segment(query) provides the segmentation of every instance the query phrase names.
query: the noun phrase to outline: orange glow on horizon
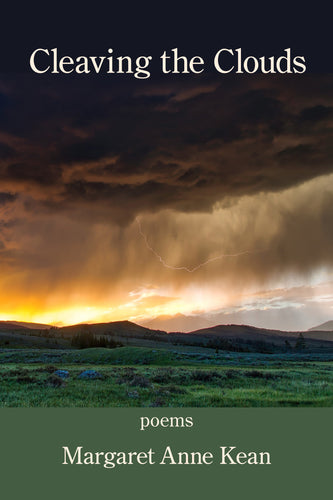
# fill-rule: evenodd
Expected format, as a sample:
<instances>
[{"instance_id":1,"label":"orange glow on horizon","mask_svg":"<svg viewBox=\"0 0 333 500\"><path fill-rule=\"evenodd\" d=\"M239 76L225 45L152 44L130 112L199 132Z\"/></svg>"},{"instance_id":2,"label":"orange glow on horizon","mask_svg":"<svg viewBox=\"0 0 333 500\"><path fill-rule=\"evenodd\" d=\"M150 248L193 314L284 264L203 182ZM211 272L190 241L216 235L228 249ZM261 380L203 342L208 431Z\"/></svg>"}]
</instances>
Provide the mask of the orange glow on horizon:
<instances>
[{"instance_id":1,"label":"orange glow on horizon","mask_svg":"<svg viewBox=\"0 0 333 500\"><path fill-rule=\"evenodd\" d=\"M190 288L182 292L182 298L168 294L163 291L154 289L142 289L129 292L122 300L110 299L96 305L96 300L82 297L80 301L73 299L68 301L66 305L62 304L60 299L54 299L53 304L42 302L38 304L37 298L25 302L24 306L13 306L13 299L5 310L0 310L0 320L7 321L11 320L47 324L57 326L64 326L82 323L95 323L128 320L133 322L165 315L172 316L178 314L193 314L193 311L199 311L206 312L227 303L226 297L213 291L196 288ZM2 307L6 300L2 300ZM23 301L17 301L19 305Z\"/></svg>"}]
</instances>

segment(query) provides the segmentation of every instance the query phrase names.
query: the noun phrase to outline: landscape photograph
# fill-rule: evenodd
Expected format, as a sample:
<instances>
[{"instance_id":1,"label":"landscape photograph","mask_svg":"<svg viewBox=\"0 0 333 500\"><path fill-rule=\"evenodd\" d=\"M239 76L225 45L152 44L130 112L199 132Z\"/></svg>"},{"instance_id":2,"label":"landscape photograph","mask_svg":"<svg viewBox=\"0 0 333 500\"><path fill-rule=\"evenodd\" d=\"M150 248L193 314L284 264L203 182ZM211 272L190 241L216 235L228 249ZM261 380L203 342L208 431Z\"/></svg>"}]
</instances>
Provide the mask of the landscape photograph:
<instances>
[{"instance_id":1,"label":"landscape photograph","mask_svg":"<svg viewBox=\"0 0 333 500\"><path fill-rule=\"evenodd\" d=\"M333 406L333 77L328 74L218 74L207 71L200 75L154 75L146 79L135 79L131 73L115 75L58 75L25 73L0 75L0 407L222 407Z\"/></svg>"}]
</instances>

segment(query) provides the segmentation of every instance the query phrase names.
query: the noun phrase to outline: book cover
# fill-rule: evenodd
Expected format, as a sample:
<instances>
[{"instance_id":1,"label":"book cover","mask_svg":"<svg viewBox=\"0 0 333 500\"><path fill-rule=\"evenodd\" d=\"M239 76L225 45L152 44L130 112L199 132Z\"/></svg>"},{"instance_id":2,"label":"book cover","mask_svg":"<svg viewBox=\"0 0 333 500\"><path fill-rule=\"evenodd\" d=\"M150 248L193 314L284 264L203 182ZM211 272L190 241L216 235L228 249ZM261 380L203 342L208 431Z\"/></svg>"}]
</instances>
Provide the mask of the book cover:
<instances>
[{"instance_id":1,"label":"book cover","mask_svg":"<svg viewBox=\"0 0 333 500\"><path fill-rule=\"evenodd\" d=\"M236 498L279 498L283 495L310 498L329 487L333 387L332 174L332 67L327 10L258 5L216 6L127 4L126 5L22 5L4 8L0 63L0 414L2 434L0 453L4 493L14 498L102 497L110 495L143 499L224 494Z\"/></svg>"}]
</instances>

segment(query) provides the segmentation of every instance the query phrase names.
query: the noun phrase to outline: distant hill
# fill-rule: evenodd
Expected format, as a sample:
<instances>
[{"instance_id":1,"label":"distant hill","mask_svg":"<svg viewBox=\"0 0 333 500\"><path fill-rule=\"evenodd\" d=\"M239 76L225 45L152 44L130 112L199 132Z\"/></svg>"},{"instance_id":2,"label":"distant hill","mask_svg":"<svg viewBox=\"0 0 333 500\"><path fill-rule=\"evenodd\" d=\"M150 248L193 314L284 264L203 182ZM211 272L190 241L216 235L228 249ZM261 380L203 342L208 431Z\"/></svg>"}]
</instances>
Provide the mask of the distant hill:
<instances>
[{"instance_id":1,"label":"distant hill","mask_svg":"<svg viewBox=\"0 0 333 500\"><path fill-rule=\"evenodd\" d=\"M35 323L26 322L12 321L0 321L0 330L7 330L11 328L15 328L16 330L21 329L38 329L42 330L43 329L47 329L51 328L51 325Z\"/></svg>"},{"instance_id":2,"label":"distant hill","mask_svg":"<svg viewBox=\"0 0 333 500\"><path fill-rule=\"evenodd\" d=\"M259 328L247 325L216 325L216 326L209 328L197 330L190 333L192 335L217 336L229 339L236 338L240 338L255 341L276 341L279 339L284 341L288 339L296 339L301 332L305 339L319 340L324 341L333 341L333 331L312 331L292 332Z\"/></svg>"},{"instance_id":3,"label":"distant hill","mask_svg":"<svg viewBox=\"0 0 333 500\"><path fill-rule=\"evenodd\" d=\"M135 323L128 321L119 321L115 322L104 323L88 324L80 324L58 328L57 331L61 334L65 336L72 336L84 332L88 332L94 335L110 335L127 336L129 335L134 337L138 335L144 335L158 333L162 333L166 334L166 332L162 332L157 330L153 330L139 325Z\"/></svg>"},{"instance_id":4,"label":"distant hill","mask_svg":"<svg viewBox=\"0 0 333 500\"><path fill-rule=\"evenodd\" d=\"M332 320L311 328L307 331L328 331L333 332L333 320Z\"/></svg>"},{"instance_id":5,"label":"distant hill","mask_svg":"<svg viewBox=\"0 0 333 500\"><path fill-rule=\"evenodd\" d=\"M247 325L218 325L193 331L186 333L177 331L167 333L162 330L155 330L127 321L115 322L92 324L82 324L59 328L55 331L62 337L69 338L80 333L90 333L98 336L105 335L128 345L138 345L161 346L166 343L173 345L185 345L213 347L218 346L227 350L249 350L253 351L265 349L269 351L277 349L285 349L288 344L295 346L301 334L309 349L333 348L333 332L324 331L291 332L259 328Z\"/></svg>"},{"instance_id":6,"label":"distant hill","mask_svg":"<svg viewBox=\"0 0 333 500\"><path fill-rule=\"evenodd\" d=\"M20 322L0 322L0 342L7 342L13 339L17 343L24 343L22 337L37 337L33 341L45 339L49 345L55 338L60 343L54 342L55 346L65 344L70 347L72 337L81 334L88 333L98 338L104 336L123 345L130 345L140 347L153 347L189 346L201 348L205 347L215 349L219 349L227 351L252 352L289 352L294 349L307 349L307 352L333 352L333 331L327 330L314 330L298 332L292 332L253 327L249 325L229 324L222 324L185 333L178 331L169 332L145 327L129 321L117 321L108 323L86 324L79 324L63 327L51 327L47 325L43 325Z\"/></svg>"}]
</instances>

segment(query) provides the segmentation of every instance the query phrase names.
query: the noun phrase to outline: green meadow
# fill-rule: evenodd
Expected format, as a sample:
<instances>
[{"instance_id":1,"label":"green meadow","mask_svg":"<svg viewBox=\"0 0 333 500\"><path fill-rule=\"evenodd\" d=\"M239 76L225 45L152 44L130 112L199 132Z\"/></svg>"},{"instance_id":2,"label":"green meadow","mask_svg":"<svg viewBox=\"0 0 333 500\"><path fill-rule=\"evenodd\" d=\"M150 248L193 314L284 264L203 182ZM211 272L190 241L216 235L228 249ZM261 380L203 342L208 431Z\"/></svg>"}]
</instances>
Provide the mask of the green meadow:
<instances>
[{"instance_id":1,"label":"green meadow","mask_svg":"<svg viewBox=\"0 0 333 500\"><path fill-rule=\"evenodd\" d=\"M78 350L36 349L3 349L0 353L0 407L224 407L333 406L333 365L332 356L305 354L296 355L222 352L202 354L184 350L176 351L138 347L125 347L116 349L96 348ZM94 370L94 379L79 378L85 370ZM66 370L66 379L59 375L58 370Z\"/></svg>"}]
</instances>

